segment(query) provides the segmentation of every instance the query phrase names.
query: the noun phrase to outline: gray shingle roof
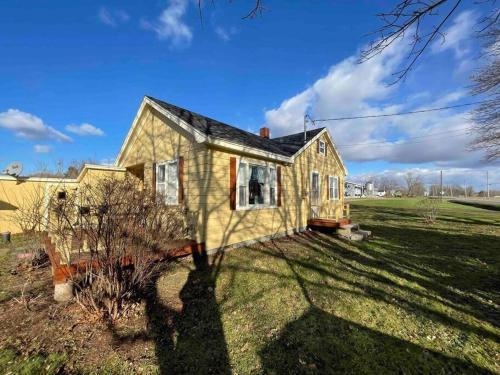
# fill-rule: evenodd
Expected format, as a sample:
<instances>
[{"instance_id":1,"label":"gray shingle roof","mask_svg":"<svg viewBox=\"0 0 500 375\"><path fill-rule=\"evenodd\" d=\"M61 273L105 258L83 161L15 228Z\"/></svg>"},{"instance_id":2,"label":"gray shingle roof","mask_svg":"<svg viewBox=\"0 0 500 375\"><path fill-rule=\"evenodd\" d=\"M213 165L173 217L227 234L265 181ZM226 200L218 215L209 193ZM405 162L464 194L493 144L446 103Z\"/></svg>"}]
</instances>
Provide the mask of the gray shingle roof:
<instances>
[{"instance_id":1,"label":"gray shingle roof","mask_svg":"<svg viewBox=\"0 0 500 375\"><path fill-rule=\"evenodd\" d=\"M235 127L185 109L149 96L147 97L174 115L180 118L197 130L208 136L233 142L242 145L286 156L292 156L304 146L303 138L304 136L303 132L276 138L267 139ZM319 128L307 131L307 142L315 137L323 128Z\"/></svg>"}]
</instances>

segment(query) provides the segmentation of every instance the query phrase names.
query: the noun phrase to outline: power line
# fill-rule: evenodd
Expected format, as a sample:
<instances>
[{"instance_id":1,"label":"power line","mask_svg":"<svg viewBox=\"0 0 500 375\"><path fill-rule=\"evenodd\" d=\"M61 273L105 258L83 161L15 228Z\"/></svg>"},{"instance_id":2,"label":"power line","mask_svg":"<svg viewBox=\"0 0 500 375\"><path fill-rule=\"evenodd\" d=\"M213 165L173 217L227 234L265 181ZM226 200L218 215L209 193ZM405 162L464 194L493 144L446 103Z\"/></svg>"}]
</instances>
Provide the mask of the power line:
<instances>
[{"instance_id":1,"label":"power line","mask_svg":"<svg viewBox=\"0 0 500 375\"><path fill-rule=\"evenodd\" d=\"M412 142L394 143L398 141L378 141L374 142L369 142L361 143L347 144L335 145L338 147L350 147L368 145L372 145L385 144L389 146L396 145L403 145L417 143L421 143L424 141L416 142ZM433 133L425 135L406 138L406 140L418 139L422 138L433 137L437 135L449 134L452 133L467 132L471 129L468 128L464 129L459 129Z\"/></svg>"},{"instance_id":2,"label":"power line","mask_svg":"<svg viewBox=\"0 0 500 375\"><path fill-rule=\"evenodd\" d=\"M449 106L433 108L412 111L402 112L387 114L367 115L363 116L341 117L337 118L315 119L310 120L313 124L317 122L338 121L360 119L376 118L396 116L415 114L430 112L443 110L456 108L491 102L495 100L483 100L485 101L480 101L460 104Z\"/></svg>"}]
</instances>

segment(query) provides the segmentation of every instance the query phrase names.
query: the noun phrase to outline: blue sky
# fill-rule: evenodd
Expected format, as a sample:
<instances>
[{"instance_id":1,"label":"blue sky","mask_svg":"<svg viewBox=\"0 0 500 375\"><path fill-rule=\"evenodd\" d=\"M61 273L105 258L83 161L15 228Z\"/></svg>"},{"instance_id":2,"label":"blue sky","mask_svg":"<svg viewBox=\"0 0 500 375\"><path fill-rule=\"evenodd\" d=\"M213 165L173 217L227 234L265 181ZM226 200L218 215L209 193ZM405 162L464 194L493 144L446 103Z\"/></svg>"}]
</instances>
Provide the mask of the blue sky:
<instances>
[{"instance_id":1,"label":"blue sky","mask_svg":"<svg viewBox=\"0 0 500 375\"><path fill-rule=\"evenodd\" d=\"M388 10L393 1L266 1L266 13L252 20L241 20L251 7L253 1L220 1L204 7L202 25L194 0L165 0L149 2L117 1L53 2L10 2L3 4L0 16L0 167L15 159L24 163L27 174L44 165L54 169L57 162L87 159L103 162L115 159L143 96L150 95L254 132L265 123L274 135L299 131L305 111L317 118L387 113L476 101L467 94L468 77L479 64L479 49L473 26L484 10L468 1L446 27L446 44L435 43L404 82L389 86L391 74L404 60L407 43L402 41L382 56L361 65L356 64L357 54L369 40L365 35L380 26L374 14ZM398 118L327 123L353 178L361 179L382 173L403 174L409 170L422 174L429 183L438 177L435 171L443 168L450 181L463 183L467 179L480 190L485 170L500 181L498 164L486 165L481 161L482 153L466 151L470 136L463 130L472 125L465 108L458 110ZM401 145L414 137L434 133L442 134Z\"/></svg>"}]
</instances>

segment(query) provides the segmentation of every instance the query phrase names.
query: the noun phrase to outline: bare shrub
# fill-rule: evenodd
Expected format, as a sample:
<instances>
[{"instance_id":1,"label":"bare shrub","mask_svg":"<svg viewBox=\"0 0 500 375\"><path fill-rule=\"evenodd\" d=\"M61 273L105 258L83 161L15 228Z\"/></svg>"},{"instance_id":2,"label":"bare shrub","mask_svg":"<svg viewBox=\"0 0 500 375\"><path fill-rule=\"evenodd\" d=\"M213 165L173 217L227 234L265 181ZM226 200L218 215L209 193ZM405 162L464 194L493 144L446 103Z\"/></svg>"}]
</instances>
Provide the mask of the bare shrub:
<instances>
[{"instance_id":1,"label":"bare shrub","mask_svg":"<svg viewBox=\"0 0 500 375\"><path fill-rule=\"evenodd\" d=\"M133 299L147 287L156 272L156 260L162 250L172 240L186 238L188 234L184 208L177 206L166 206L153 196L150 191L142 189L130 179L107 178L90 185L81 185L76 192L69 194L63 199L52 198L51 207L50 234L56 239L58 250L64 252L68 262L77 263L83 276L74 280L77 302L88 311L98 316L113 320L118 318L126 308L127 302Z\"/></svg>"},{"instance_id":2,"label":"bare shrub","mask_svg":"<svg viewBox=\"0 0 500 375\"><path fill-rule=\"evenodd\" d=\"M439 199L428 198L424 198L417 202L417 209L419 214L423 219L425 223L430 224L436 223L435 222L440 209L441 203Z\"/></svg>"}]
</instances>

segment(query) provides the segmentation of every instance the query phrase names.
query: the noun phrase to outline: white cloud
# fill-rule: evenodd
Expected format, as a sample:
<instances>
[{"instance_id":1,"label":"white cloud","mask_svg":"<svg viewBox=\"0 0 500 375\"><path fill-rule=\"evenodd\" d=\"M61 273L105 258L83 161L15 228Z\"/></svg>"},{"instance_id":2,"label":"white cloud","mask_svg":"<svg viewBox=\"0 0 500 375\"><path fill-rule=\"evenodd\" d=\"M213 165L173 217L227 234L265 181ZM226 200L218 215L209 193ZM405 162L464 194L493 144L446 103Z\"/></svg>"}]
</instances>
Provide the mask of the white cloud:
<instances>
[{"instance_id":1,"label":"white cloud","mask_svg":"<svg viewBox=\"0 0 500 375\"><path fill-rule=\"evenodd\" d=\"M10 109L0 114L0 127L13 131L15 135L26 138L36 140L45 140L52 139L60 141L69 142L73 140L70 137L52 127L45 124L42 119L34 115L15 109Z\"/></svg>"},{"instance_id":2,"label":"white cloud","mask_svg":"<svg viewBox=\"0 0 500 375\"><path fill-rule=\"evenodd\" d=\"M125 11L121 10L110 10L104 7L101 7L98 12L98 16L101 22L106 25L113 27L116 27L120 24L125 23L131 18Z\"/></svg>"},{"instance_id":3,"label":"white cloud","mask_svg":"<svg viewBox=\"0 0 500 375\"><path fill-rule=\"evenodd\" d=\"M299 132L303 129L304 114L309 113L314 118L329 118L388 114L443 106L456 103L466 95L465 91L453 91L433 100L417 93L418 101L410 93L405 95L412 99L406 101L398 94L400 87L396 85L386 85L394 79L390 72L395 71L407 53L408 44L404 40L400 40L382 54L362 64L357 64L357 56L352 56L331 67L327 74L316 81L308 88L294 96L283 101L279 107L265 112L266 125L271 128L271 133L277 136ZM433 163L445 166L481 165L481 152L469 152L468 147L472 137L466 130L474 126L467 113L468 109L464 108L462 112L452 111L429 112L416 115L363 119L318 123L317 126L327 126L344 159L348 161L368 161L381 160L397 163ZM415 100L422 104L416 107ZM393 98L398 98L395 104ZM424 135L432 136L419 138Z\"/></svg>"},{"instance_id":4,"label":"white cloud","mask_svg":"<svg viewBox=\"0 0 500 375\"><path fill-rule=\"evenodd\" d=\"M79 125L71 124L66 126L65 129L70 132L81 136L102 136L105 134L104 133L101 129L94 126L88 123L83 123Z\"/></svg>"},{"instance_id":5,"label":"white cloud","mask_svg":"<svg viewBox=\"0 0 500 375\"><path fill-rule=\"evenodd\" d=\"M228 41L237 33L237 29L233 27L226 29L220 26L216 26L214 30L217 36L224 41Z\"/></svg>"},{"instance_id":6,"label":"white cloud","mask_svg":"<svg viewBox=\"0 0 500 375\"><path fill-rule=\"evenodd\" d=\"M38 145L34 145L34 151L37 153L50 153L52 149L52 147L47 145L42 145L36 144Z\"/></svg>"},{"instance_id":7,"label":"white cloud","mask_svg":"<svg viewBox=\"0 0 500 375\"><path fill-rule=\"evenodd\" d=\"M151 22L143 20L141 22L142 27L155 32L160 40L170 41L172 45L178 47L187 45L191 42L193 35L191 28L183 21L183 18L190 2L189 0L169 0L169 4L161 13L156 22Z\"/></svg>"},{"instance_id":8,"label":"white cloud","mask_svg":"<svg viewBox=\"0 0 500 375\"><path fill-rule=\"evenodd\" d=\"M315 117L321 118L337 116L348 116L354 113L361 115L367 113L381 112L381 110L368 105L367 100L381 100L391 93L397 86L387 86L387 81L392 79L391 73L405 55L406 50L404 42L400 41L388 48L385 52L362 64L357 64L357 56L352 56L331 67L327 75L319 79L308 88L291 98L284 100L278 108L270 110L265 113L266 123L273 128L274 134L278 135L295 131L300 131L303 125L303 117L307 110Z\"/></svg>"},{"instance_id":9,"label":"white cloud","mask_svg":"<svg viewBox=\"0 0 500 375\"><path fill-rule=\"evenodd\" d=\"M432 51L435 53L443 52L447 50L453 50L456 58L461 58L467 54L468 54L469 50L468 42L471 36L474 31L474 27L477 23L477 14L472 11L462 11L454 20L452 25L443 32L445 38L438 38L432 45Z\"/></svg>"}]
</instances>

